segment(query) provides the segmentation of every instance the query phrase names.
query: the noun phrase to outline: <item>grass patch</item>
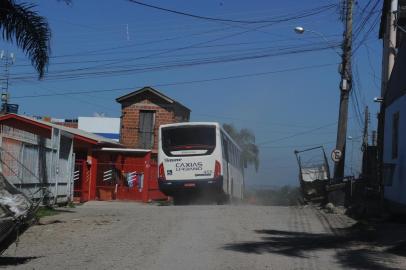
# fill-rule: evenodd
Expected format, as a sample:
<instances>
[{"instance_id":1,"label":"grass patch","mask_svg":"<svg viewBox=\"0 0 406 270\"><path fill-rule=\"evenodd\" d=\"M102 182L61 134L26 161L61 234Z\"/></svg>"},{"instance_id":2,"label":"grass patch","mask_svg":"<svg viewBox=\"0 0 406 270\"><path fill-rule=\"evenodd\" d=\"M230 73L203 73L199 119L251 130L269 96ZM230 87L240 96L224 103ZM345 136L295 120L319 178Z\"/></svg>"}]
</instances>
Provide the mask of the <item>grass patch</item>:
<instances>
[{"instance_id":1,"label":"grass patch","mask_svg":"<svg viewBox=\"0 0 406 270\"><path fill-rule=\"evenodd\" d=\"M74 202L71 201L70 200L66 206L68 208L75 208L76 206Z\"/></svg>"},{"instance_id":2,"label":"grass patch","mask_svg":"<svg viewBox=\"0 0 406 270\"><path fill-rule=\"evenodd\" d=\"M61 212L51 207L40 207L37 212L36 215L36 216L38 219L49 216L53 216L58 214Z\"/></svg>"},{"instance_id":3,"label":"grass patch","mask_svg":"<svg viewBox=\"0 0 406 270\"><path fill-rule=\"evenodd\" d=\"M159 201L153 202L158 206L168 206L174 204L170 201L166 200L164 201Z\"/></svg>"}]
</instances>

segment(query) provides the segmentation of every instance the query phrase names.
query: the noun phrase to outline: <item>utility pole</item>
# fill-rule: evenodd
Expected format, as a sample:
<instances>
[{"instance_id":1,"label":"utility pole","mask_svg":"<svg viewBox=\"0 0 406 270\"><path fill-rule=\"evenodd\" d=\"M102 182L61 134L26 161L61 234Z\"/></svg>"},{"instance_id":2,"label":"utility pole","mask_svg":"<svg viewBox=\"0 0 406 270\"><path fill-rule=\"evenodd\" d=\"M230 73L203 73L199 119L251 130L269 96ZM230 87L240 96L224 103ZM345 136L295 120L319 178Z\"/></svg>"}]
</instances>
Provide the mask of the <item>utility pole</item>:
<instances>
[{"instance_id":1,"label":"utility pole","mask_svg":"<svg viewBox=\"0 0 406 270\"><path fill-rule=\"evenodd\" d=\"M388 11L386 15L386 24L385 31L383 39L384 44L383 49L383 56L382 65L383 63L382 72L381 98L384 98L387 88L387 84L389 80L394 64L396 55L397 33L397 25L396 25L398 6L398 0L391 0L390 5L387 9Z\"/></svg>"},{"instance_id":2,"label":"utility pole","mask_svg":"<svg viewBox=\"0 0 406 270\"><path fill-rule=\"evenodd\" d=\"M344 177L345 154L346 146L347 127L348 117L348 106L351 88L352 88L352 70L351 66L352 48L352 29L353 19L352 15L353 11L353 0L347 0L344 2L345 22L344 40L342 46L343 53L342 56L342 61L340 73L341 73L340 92L340 102L337 135L336 147L335 151L341 153L339 161L335 163L334 170L334 178L337 179Z\"/></svg>"},{"instance_id":3,"label":"utility pole","mask_svg":"<svg viewBox=\"0 0 406 270\"><path fill-rule=\"evenodd\" d=\"M377 132L374 130L373 129L371 136L372 146L377 146Z\"/></svg>"}]
</instances>

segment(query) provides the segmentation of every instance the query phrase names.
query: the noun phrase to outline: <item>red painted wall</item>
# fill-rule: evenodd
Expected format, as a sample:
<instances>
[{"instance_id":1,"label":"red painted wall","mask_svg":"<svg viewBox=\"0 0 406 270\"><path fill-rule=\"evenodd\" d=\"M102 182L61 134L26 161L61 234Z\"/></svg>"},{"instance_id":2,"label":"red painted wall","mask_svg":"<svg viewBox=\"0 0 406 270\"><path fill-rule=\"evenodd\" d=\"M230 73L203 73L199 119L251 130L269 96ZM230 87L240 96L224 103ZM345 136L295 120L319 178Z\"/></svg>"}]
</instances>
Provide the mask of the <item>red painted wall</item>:
<instances>
[{"instance_id":1,"label":"red painted wall","mask_svg":"<svg viewBox=\"0 0 406 270\"><path fill-rule=\"evenodd\" d=\"M168 198L160 192L157 181L157 166L151 159L151 153L147 153L135 154L131 153L99 152L95 152L97 157L97 169L95 183L94 187L95 191L90 193L95 195L95 197L89 196L90 200L98 199L101 200L133 200L147 202L153 200L164 200ZM131 172L138 172L143 174L143 186L142 190L135 184L131 187L128 185L126 175ZM112 170L111 176L107 172L108 178L111 177L115 179L111 181L105 181L106 177L104 173Z\"/></svg>"}]
</instances>

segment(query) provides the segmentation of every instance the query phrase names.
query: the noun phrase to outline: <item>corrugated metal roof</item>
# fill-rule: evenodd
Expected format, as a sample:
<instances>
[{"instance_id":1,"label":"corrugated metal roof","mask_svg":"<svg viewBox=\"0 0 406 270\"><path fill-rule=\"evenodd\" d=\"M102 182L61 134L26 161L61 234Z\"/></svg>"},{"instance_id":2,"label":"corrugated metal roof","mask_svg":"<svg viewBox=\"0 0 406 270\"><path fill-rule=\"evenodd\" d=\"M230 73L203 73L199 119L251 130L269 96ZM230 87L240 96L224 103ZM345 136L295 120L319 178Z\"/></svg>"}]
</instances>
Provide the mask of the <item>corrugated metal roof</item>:
<instances>
[{"instance_id":1,"label":"corrugated metal roof","mask_svg":"<svg viewBox=\"0 0 406 270\"><path fill-rule=\"evenodd\" d=\"M12 114L8 114L4 116L3 117L7 117L14 116L17 118L19 117L30 121L36 122L40 124L48 126L52 128L56 128L63 131L92 140L99 144L112 144L118 146L122 146L121 144L116 141L97 135L80 129L72 128L60 125L45 121L37 119L28 116L22 115ZM2 116L0 119L1 120Z\"/></svg>"}]
</instances>

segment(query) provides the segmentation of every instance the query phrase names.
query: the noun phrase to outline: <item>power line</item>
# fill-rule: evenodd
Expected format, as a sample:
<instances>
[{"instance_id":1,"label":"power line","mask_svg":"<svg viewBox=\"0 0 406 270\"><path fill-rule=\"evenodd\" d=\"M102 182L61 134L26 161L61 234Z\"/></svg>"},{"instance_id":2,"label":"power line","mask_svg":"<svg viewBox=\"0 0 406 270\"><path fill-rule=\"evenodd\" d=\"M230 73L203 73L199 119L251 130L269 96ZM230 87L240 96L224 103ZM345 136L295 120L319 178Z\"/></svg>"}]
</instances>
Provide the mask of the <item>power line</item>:
<instances>
[{"instance_id":1,"label":"power line","mask_svg":"<svg viewBox=\"0 0 406 270\"><path fill-rule=\"evenodd\" d=\"M258 44L254 42L242 42L238 43L234 43L215 45L207 45L199 46L192 48L199 50L199 49L221 47L230 46L234 45L238 47L235 49L221 50L217 50L204 52L205 55L212 55L221 57L225 53L244 53L246 54L252 52L266 52L272 50L281 50L294 49L298 48L298 44L292 45L289 44L284 46L279 45L277 46L272 46L248 48L239 48L238 49L239 45L252 44ZM82 57L82 60L68 61L64 61L52 63L53 66L64 65L76 64L97 63L107 63L115 61L125 62L132 59L126 58L116 58L98 59L84 60ZM190 56L196 56L196 52L192 52L188 54L184 53L180 55L176 54L166 56L162 56L158 59L167 58L172 58L176 57L177 60L179 57ZM312 46L319 44L320 43L308 43L300 46L300 48L304 48ZM29 64L23 64L19 65L16 65L16 67L25 67L32 66ZM155 51L157 50L141 50L138 52L148 52ZM71 70L60 70L56 72L65 72ZM333 43L338 46L339 40ZM131 53L137 52L136 50ZM118 67L117 65L113 67ZM128 52L125 53L128 54Z\"/></svg>"},{"instance_id":2,"label":"power line","mask_svg":"<svg viewBox=\"0 0 406 270\"><path fill-rule=\"evenodd\" d=\"M129 45L125 45L107 48L101 49L91 50L83 52L77 52L79 53L52 56L49 58L59 58L70 57L87 55L91 55L96 52L103 52L107 51L120 49L125 48L129 48L137 46L142 46L149 45L157 43L161 43L167 41L182 39L186 37L200 36L206 34L220 32L224 30L230 29L233 27L221 27L223 28L218 28L202 31L201 31L187 35L177 35L177 36L160 39L139 43Z\"/></svg>"},{"instance_id":3,"label":"power line","mask_svg":"<svg viewBox=\"0 0 406 270\"><path fill-rule=\"evenodd\" d=\"M171 86L192 84L197 83L210 82L224 80L243 78L250 77L260 76L279 73L297 71L307 69L319 68L328 66L337 65L337 63L328 63L326 64L314 65L285 69L271 71L267 72L253 73L236 75L221 77L206 79L188 81L184 81L168 83L164 83L152 85L152 87L156 87ZM29 98L45 97L50 96L58 96L73 95L91 93L111 92L127 90L130 88L134 89L135 88L139 88L143 86L132 86L132 87L95 90L89 90L77 91L65 92L50 94L31 95L21 96L17 96L13 97L14 99Z\"/></svg>"},{"instance_id":4,"label":"power line","mask_svg":"<svg viewBox=\"0 0 406 270\"><path fill-rule=\"evenodd\" d=\"M287 136L275 139L267 140L261 142L257 144L257 145L261 146L265 144L278 142L284 140L296 137L314 132L328 127L333 126L337 124L337 120L336 122L327 124L322 126L317 127L312 129L300 132Z\"/></svg>"},{"instance_id":5,"label":"power line","mask_svg":"<svg viewBox=\"0 0 406 270\"><path fill-rule=\"evenodd\" d=\"M246 20L236 20L210 17L193 14L179 11L166 8L148 4L133 0L127 0L131 3L163 11L192 18L204 20L220 22L251 24L277 23L298 19L299 19L315 15L331 9L338 6L335 4L331 4L318 7L304 11L294 14L286 15L273 18L275 19L261 20L252 20L254 21Z\"/></svg>"},{"instance_id":6,"label":"power line","mask_svg":"<svg viewBox=\"0 0 406 270\"><path fill-rule=\"evenodd\" d=\"M258 121L254 121L251 119L247 119L239 118L231 116L222 115L214 114L216 115L208 114L196 113L194 110L193 115L193 116L197 115L198 116L212 117L219 118L228 119L230 120L244 122L244 123L248 122L257 124L261 127L270 126L276 126L294 128L309 128L309 126L300 125L294 124L278 123L266 121L267 122L263 121L259 122ZM287 132L282 132L285 133Z\"/></svg>"},{"instance_id":7,"label":"power line","mask_svg":"<svg viewBox=\"0 0 406 270\"><path fill-rule=\"evenodd\" d=\"M106 51L116 50L115 51L108 53L108 55L115 54L130 54L142 52L150 52L157 51L157 49L145 49L137 50L121 51L117 51L117 50L122 49L130 48L136 46L140 46L147 45L149 42L142 43L122 46L112 47L101 49L75 53L70 54L58 55L51 56L50 59L65 58L73 58L80 57L80 60L55 62L51 62L51 66L59 65L78 64L85 63L89 63L109 61L120 60L116 58L108 59L91 59L91 57L96 56L106 56ZM262 43L270 44L268 40L264 41L237 42L230 42L226 43L196 46L191 49L202 49L222 47L243 47L246 45L256 45ZM272 40L273 43L277 42L284 43L287 41L292 41L292 38L284 38L282 39L276 39ZM26 63L28 64L18 64L14 67L30 67L33 65ZM341 35L336 34L331 35L327 35L326 37L337 37ZM313 37L302 37L303 40L309 39L313 40ZM152 43L160 42L163 40L155 40L150 42ZM90 57L91 60L84 60L84 57ZM339 40L331 42L339 44ZM296 38L293 44L297 45ZM158 51L164 51L164 49L158 49ZM198 33L199 36L201 33ZM129 58L125 58L126 60Z\"/></svg>"},{"instance_id":8,"label":"power line","mask_svg":"<svg viewBox=\"0 0 406 270\"><path fill-rule=\"evenodd\" d=\"M271 25L262 25L255 28L251 28L245 31L228 35L210 40L201 42L178 48L167 50L160 52L156 53L131 59L131 60L126 59L126 62L149 58L163 55L164 54L170 53L182 50L189 49L203 45L209 43L236 36L240 35L266 27ZM122 72L133 72L138 71L133 69L127 69L127 70L111 72L107 71L99 73L70 74L60 75L53 76L54 79L78 79L78 75L85 76L87 79L90 74L96 77L99 76L112 75L110 74L117 73L122 74ZM89 70L105 66L105 64L87 67L72 69L64 71L58 71L61 73L80 71ZM233 61L248 60L251 58L249 56L248 58L223 60L215 60L210 63L217 63ZM190 66L192 65L189 63L185 65L179 65L169 68ZM111 70L112 65L122 62L120 61L122 60L108 64ZM207 64L207 62L202 63L197 63L191 64L194 65ZM258 59L254 55L254 57L250 59ZM53 78L48 75L48 79ZM306 52L306 50L302 50L302 52ZM260 59L264 56L259 56ZM15 78L20 80L20 77ZM264 57L269 57L268 55Z\"/></svg>"},{"instance_id":9,"label":"power line","mask_svg":"<svg viewBox=\"0 0 406 270\"><path fill-rule=\"evenodd\" d=\"M274 149L283 148L299 148L312 147L322 145L332 144L336 142L335 139L334 141L330 141L322 142L316 144L302 145L285 145L279 146L281 145L272 146L274 145L265 146L261 146L261 148L276 148Z\"/></svg>"},{"instance_id":10,"label":"power line","mask_svg":"<svg viewBox=\"0 0 406 270\"><path fill-rule=\"evenodd\" d=\"M376 88L376 89L380 89L380 86L378 86L377 81L377 79L379 83L381 80L381 78L377 76L376 77L376 72L374 68L371 60L370 49L368 45L366 44L362 45L365 47L367 54L368 62L370 69L372 72L373 82Z\"/></svg>"},{"instance_id":11,"label":"power line","mask_svg":"<svg viewBox=\"0 0 406 270\"><path fill-rule=\"evenodd\" d=\"M101 77L131 74L165 70L177 68L182 68L201 65L226 63L260 59L285 55L298 54L311 52L325 50L333 47L331 46L317 46L309 47L307 48L301 48L297 49L293 48L285 48L272 51L267 51L242 55L241 54L220 56L221 57L215 57L199 59L192 59L181 61L177 61L164 65L160 65L144 66L140 68L136 68L123 66L122 67L108 66L103 70L97 71L77 72L73 72L70 70L64 70L47 76L47 80L66 79L73 79L77 80L82 78L87 79L91 77ZM30 79L29 75L19 74L21 75L13 77L14 80L25 79Z\"/></svg>"},{"instance_id":12,"label":"power line","mask_svg":"<svg viewBox=\"0 0 406 270\"><path fill-rule=\"evenodd\" d=\"M163 55L164 54L180 51L182 50L194 48L194 47L214 42L245 34L252 31L270 26L272 24L266 24L268 25L263 25L244 31L236 33L230 34L220 37L200 42L181 47L176 48L163 51L163 52L154 53L147 55L134 58L130 60L127 60L127 62L131 62L136 60L140 60L149 58ZM97 66L93 66L75 69L74 69L70 71L75 71L88 70L94 68L100 67L105 65L95 65ZM122 62L120 61L119 61L111 63L112 65Z\"/></svg>"}]
</instances>

